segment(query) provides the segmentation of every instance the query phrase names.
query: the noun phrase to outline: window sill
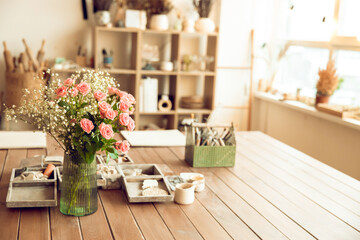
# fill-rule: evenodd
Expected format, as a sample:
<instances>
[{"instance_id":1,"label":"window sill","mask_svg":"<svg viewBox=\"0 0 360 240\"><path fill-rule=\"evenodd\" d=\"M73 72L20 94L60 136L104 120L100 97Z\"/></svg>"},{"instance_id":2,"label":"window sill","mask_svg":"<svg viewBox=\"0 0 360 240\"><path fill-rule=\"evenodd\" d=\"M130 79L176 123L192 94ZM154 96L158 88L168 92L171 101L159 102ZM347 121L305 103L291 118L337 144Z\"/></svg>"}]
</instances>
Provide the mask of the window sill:
<instances>
[{"instance_id":1,"label":"window sill","mask_svg":"<svg viewBox=\"0 0 360 240\"><path fill-rule=\"evenodd\" d=\"M256 92L254 95L255 98L266 101L272 103L298 111L302 112L306 114L336 123L345 126L355 129L360 131L360 121L353 119L348 118L344 119L325 113L318 111L315 107L309 106L303 103L295 101L280 101L280 98L271 94L260 92Z\"/></svg>"}]
</instances>

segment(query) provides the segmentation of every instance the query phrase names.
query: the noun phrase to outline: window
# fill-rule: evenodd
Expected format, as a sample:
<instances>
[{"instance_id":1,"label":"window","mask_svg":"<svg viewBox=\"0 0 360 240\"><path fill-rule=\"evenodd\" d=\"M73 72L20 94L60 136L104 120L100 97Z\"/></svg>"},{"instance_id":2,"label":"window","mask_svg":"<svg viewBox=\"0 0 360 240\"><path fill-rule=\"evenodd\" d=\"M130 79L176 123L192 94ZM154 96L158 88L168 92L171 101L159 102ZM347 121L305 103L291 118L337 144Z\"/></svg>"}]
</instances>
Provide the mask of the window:
<instances>
[{"instance_id":1,"label":"window","mask_svg":"<svg viewBox=\"0 0 360 240\"><path fill-rule=\"evenodd\" d=\"M301 95L314 97L316 93L316 83L318 79L318 72L319 68L324 69L331 56L335 61L339 77L344 79L341 89L335 92L331 99L331 103L347 105L360 105L360 0L290 0L281 2L288 7L281 6L283 19L287 20L284 28L283 22L278 23L278 33L282 31L285 32L279 40L281 42L287 42L290 46L285 55L280 62L275 81L274 87L283 91L295 93L297 88L301 88ZM354 38L356 35L358 39Z\"/></svg>"},{"instance_id":2,"label":"window","mask_svg":"<svg viewBox=\"0 0 360 240\"><path fill-rule=\"evenodd\" d=\"M333 30L333 23L335 0L295 0L289 7L286 13L288 25L287 26L287 38L294 40L309 40L326 41L330 40Z\"/></svg>"},{"instance_id":3,"label":"window","mask_svg":"<svg viewBox=\"0 0 360 240\"><path fill-rule=\"evenodd\" d=\"M285 56L280 63L276 83L279 84L275 87L282 91L281 86L284 86L293 90L293 94L299 87L301 90L301 95L306 96L315 96L316 92L316 83L318 79L318 72L319 68L326 68L327 63L329 58L329 49L314 48L310 48L301 46L291 46L287 51Z\"/></svg>"},{"instance_id":4,"label":"window","mask_svg":"<svg viewBox=\"0 0 360 240\"><path fill-rule=\"evenodd\" d=\"M339 12L339 22L337 35L346 36L358 36L360 33L360 13L359 15L360 7L360 1L358 0L341 0Z\"/></svg>"}]
</instances>

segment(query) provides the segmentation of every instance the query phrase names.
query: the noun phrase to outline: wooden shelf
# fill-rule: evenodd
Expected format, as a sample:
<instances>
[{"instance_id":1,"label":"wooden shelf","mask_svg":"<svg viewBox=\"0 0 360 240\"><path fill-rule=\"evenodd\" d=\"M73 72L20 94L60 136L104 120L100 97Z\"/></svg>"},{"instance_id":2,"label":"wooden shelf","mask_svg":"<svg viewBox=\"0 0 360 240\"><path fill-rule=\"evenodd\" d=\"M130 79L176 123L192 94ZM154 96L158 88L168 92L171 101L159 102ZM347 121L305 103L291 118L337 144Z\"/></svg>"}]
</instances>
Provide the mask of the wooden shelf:
<instances>
[{"instance_id":1,"label":"wooden shelf","mask_svg":"<svg viewBox=\"0 0 360 240\"><path fill-rule=\"evenodd\" d=\"M100 70L109 72L111 74L136 74L136 70L128 69L100 69Z\"/></svg>"},{"instance_id":2,"label":"wooden shelf","mask_svg":"<svg viewBox=\"0 0 360 240\"><path fill-rule=\"evenodd\" d=\"M204 114L209 114L213 111L210 109L191 109L179 108L177 111L178 114L189 114L193 113Z\"/></svg>"},{"instance_id":3,"label":"wooden shelf","mask_svg":"<svg viewBox=\"0 0 360 240\"><path fill-rule=\"evenodd\" d=\"M170 111L165 111L149 112L140 112L140 115L173 115L177 113L173 110Z\"/></svg>"},{"instance_id":4,"label":"wooden shelf","mask_svg":"<svg viewBox=\"0 0 360 240\"><path fill-rule=\"evenodd\" d=\"M175 75L178 73L173 71L168 71L154 70L141 70L141 74L144 75Z\"/></svg>"},{"instance_id":5,"label":"wooden shelf","mask_svg":"<svg viewBox=\"0 0 360 240\"><path fill-rule=\"evenodd\" d=\"M133 28L127 28L111 27L102 27L98 26L94 28L99 31L116 32L134 33L136 33L140 31L139 29Z\"/></svg>"},{"instance_id":6,"label":"wooden shelf","mask_svg":"<svg viewBox=\"0 0 360 240\"><path fill-rule=\"evenodd\" d=\"M136 129L138 130L143 126L151 122L157 124L161 124L163 119L167 119L167 123L166 128L171 129L177 128L179 119L192 113L206 115L211 113L215 103L215 97L216 71L189 71L187 72L178 70L169 72L160 70L142 70L143 56L142 48L144 44L159 45L169 44L166 48L159 49L159 56L166 56L166 60L176 61L181 64L183 54L204 55L214 57L215 61L210 64L210 69L217 69L217 60L218 32L208 33L188 33L170 30L164 31L160 31L147 29L145 30L130 28L119 28L95 27L93 46L95 68L102 66L102 48L107 48L113 51L114 64L120 68L106 69L111 74L121 74L128 75L132 79L120 78L122 90L132 92L138 103L141 101L140 90L141 79L145 76L153 76L158 78L158 89L161 91L166 84L169 89L169 95L172 96L172 103L175 109L167 112L155 111L157 112L140 112L138 105L135 108ZM203 89L203 93L198 93L206 99L206 106L209 108L199 109L187 109L179 108L181 97L195 94L197 87ZM204 77L206 80L201 82L201 87L193 80L197 77ZM167 79L161 76L169 76L169 83L167 83Z\"/></svg>"},{"instance_id":7,"label":"wooden shelf","mask_svg":"<svg viewBox=\"0 0 360 240\"><path fill-rule=\"evenodd\" d=\"M163 31L159 30L145 29L145 30L133 28L129 28L109 27L102 27L98 26L94 28L98 31L116 32L133 33L142 33L161 34L175 34L186 36L218 36L218 32L205 33L197 32L186 32L171 30L167 30Z\"/></svg>"},{"instance_id":8,"label":"wooden shelf","mask_svg":"<svg viewBox=\"0 0 360 240\"><path fill-rule=\"evenodd\" d=\"M178 74L184 76L215 76L216 74L215 72L211 72L199 71L191 71L185 72L187 71L182 71Z\"/></svg>"}]
</instances>

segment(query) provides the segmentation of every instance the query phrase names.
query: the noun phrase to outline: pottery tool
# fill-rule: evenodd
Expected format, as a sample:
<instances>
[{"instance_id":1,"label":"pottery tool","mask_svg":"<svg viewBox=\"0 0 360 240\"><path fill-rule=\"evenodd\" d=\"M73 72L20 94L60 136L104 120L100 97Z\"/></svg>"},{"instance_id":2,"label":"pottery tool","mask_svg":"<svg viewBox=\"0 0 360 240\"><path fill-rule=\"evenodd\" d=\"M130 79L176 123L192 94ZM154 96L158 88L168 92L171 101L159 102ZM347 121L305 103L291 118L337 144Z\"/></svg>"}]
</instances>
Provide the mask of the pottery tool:
<instances>
[{"instance_id":1,"label":"pottery tool","mask_svg":"<svg viewBox=\"0 0 360 240\"><path fill-rule=\"evenodd\" d=\"M16 61L17 60L16 57L13 57L13 64L16 71L17 66Z\"/></svg>"},{"instance_id":2,"label":"pottery tool","mask_svg":"<svg viewBox=\"0 0 360 240\"><path fill-rule=\"evenodd\" d=\"M33 70L33 64L32 60L28 59L30 60L28 60L29 72L33 72L34 68Z\"/></svg>"},{"instance_id":3,"label":"pottery tool","mask_svg":"<svg viewBox=\"0 0 360 240\"><path fill-rule=\"evenodd\" d=\"M54 171L55 167L56 166L52 164L48 164L48 165L43 174L49 177L50 177L51 173Z\"/></svg>"},{"instance_id":4,"label":"pottery tool","mask_svg":"<svg viewBox=\"0 0 360 240\"><path fill-rule=\"evenodd\" d=\"M45 40L43 40L42 43L41 47L38 52L37 55L37 60L39 64L40 62L40 65L43 61L45 52L44 51Z\"/></svg>"},{"instance_id":5,"label":"pottery tool","mask_svg":"<svg viewBox=\"0 0 360 240\"><path fill-rule=\"evenodd\" d=\"M27 56L27 53L26 55L23 51L20 55L20 60L19 62L23 64L24 71L28 71L29 69L29 64L28 66L29 60Z\"/></svg>"},{"instance_id":6,"label":"pottery tool","mask_svg":"<svg viewBox=\"0 0 360 240\"><path fill-rule=\"evenodd\" d=\"M4 55L6 66L6 68L8 72L12 72L15 68L13 64L13 60L11 54L11 53L8 49L5 41L3 41L4 51Z\"/></svg>"},{"instance_id":7,"label":"pottery tool","mask_svg":"<svg viewBox=\"0 0 360 240\"><path fill-rule=\"evenodd\" d=\"M25 40L26 39L22 39L23 42L25 46L26 52L27 55L32 62L33 69L36 71L38 70L39 66L38 62L34 56L32 51L29 47Z\"/></svg>"}]
</instances>

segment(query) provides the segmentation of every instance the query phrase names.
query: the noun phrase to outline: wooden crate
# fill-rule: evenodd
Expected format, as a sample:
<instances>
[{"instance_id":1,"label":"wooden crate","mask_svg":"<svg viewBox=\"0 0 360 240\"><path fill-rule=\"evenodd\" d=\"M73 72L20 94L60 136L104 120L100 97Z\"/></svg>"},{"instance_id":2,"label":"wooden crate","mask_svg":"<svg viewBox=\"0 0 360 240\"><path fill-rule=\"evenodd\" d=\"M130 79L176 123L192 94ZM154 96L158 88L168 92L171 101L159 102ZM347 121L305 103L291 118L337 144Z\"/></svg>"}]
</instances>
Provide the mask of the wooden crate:
<instances>
[{"instance_id":1,"label":"wooden crate","mask_svg":"<svg viewBox=\"0 0 360 240\"><path fill-rule=\"evenodd\" d=\"M218 125L214 126L203 124L192 124L194 125L186 128L186 136L185 159L191 167L232 167L235 165L236 147L236 143L234 129L231 125L230 130L232 135L228 141L233 145L229 146L196 146L194 137L195 127L202 127L207 126L216 128L221 127L230 127L228 126L222 126Z\"/></svg>"},{"instance_id":2,"label":"wooden crate","mask_svg":"<svg viewBox=\"0 0 360 240\"><path fill-rule=\"evenodd\" d=\"M159 177L152 177L148 176L147 178L139 177L123 177L123 183L127 198L130 203L149 202L168 202L173 201L174 196L172 194L167 182L165 180L163 176ZM143 196L142 193L142 187L143 181L149 179L158 180L158 187L164 190L169 194L165 196Z\"/></svg>"},{"instance_id":3,"label":"wooden crate","mask_svg":"<svg viewBox=\"0 0 360 240\"><path fill-rule=\"evenodd\" d=\"M102 164L115 165L130 164L134 163L134 162L129 155L125 154L119 154L118 160L117 161L111 158L110 159L108 163L106 163L106 154L97 154L96 157L98 163Z\"/></svg>"},{"instance_id":4,"label":"wooden crate","mask_svg":"<svg viewBox=\"0 0 360 240\"><path fill-rule=\"evenodd\" d=\"M12 171L6 201L6 205L8 208L31 207L50 207L57 206L57 175L56 171L53 171L48 180L21 181L14 180L14 178L18 176L14 172L21 169L14 168ZM29 171L44 171L46 168L36 167L28 168Z\"/></svg>"},{"instance_id":5,"label":"wooden crate","mask_svg":"<svg viewBox=\"0 0 360 240\"><path fill-rule=\"evenodd\" d=\"M117 167L122 177L132 178L141 179L148 179L149 176L154 177L162 177L163 175L159 168L158 168L156 164L130 164L126 165L118 165ZM145 174L148 176L125 176L124 171L126 169L141 169L143 174Z\"/></svg>"}]
</instances>

